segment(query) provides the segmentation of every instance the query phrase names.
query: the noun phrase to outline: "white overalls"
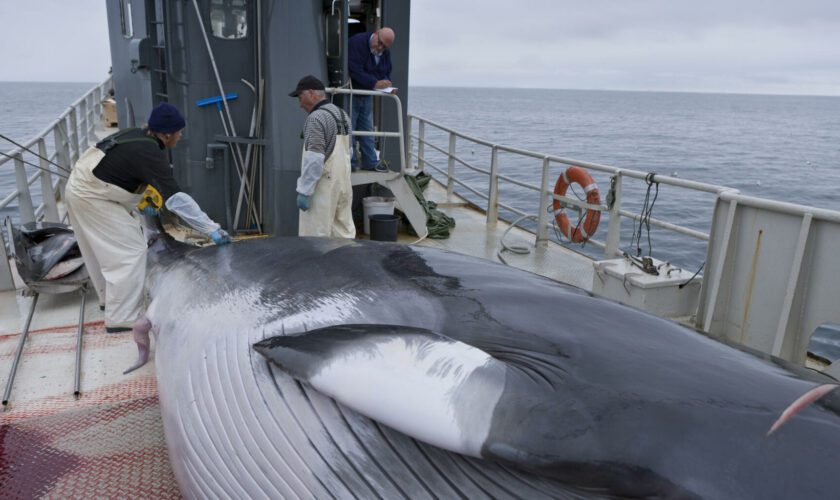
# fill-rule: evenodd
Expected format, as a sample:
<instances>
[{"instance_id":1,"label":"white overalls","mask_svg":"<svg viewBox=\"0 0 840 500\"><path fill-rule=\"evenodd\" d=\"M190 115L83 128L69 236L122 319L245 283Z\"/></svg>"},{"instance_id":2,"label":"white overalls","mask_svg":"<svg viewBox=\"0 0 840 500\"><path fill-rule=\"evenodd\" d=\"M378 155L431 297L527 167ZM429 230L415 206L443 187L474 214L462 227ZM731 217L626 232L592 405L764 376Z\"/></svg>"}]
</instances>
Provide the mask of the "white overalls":
<instances>
[{"instance_id":1,"label":"white overalls","mask_svg":"<svg viewBox=\"0 0 840 500\"><path fill-rule=\"evenodd\" d=\"M338 129L332 154L325 160L322 174L311 197L311 203L308 211L299 211L299 236L322 236L336 238L355 238L356 233L351 211L352 207L351 162L349 140L349 129L345 119L339 120L332 112L328 111L336 121Z\"/></svg>"},{"instance_id":2,"label":"white overalls","mask_svg":"<svg viewBox=\"0 0 840 500\"><path fill-rule=\"evenodd\" d=\"M146 243L139 220L133 216L132 211L140 201L142 194L134 194L97 178L92 172L106 154L99 149L91 146L77 161L68 181L65 194L69 215L85 264L101 303L105 303L105 326L109 329L130 329L143 310L146 269Z\"/></svg>"}]
</instances>

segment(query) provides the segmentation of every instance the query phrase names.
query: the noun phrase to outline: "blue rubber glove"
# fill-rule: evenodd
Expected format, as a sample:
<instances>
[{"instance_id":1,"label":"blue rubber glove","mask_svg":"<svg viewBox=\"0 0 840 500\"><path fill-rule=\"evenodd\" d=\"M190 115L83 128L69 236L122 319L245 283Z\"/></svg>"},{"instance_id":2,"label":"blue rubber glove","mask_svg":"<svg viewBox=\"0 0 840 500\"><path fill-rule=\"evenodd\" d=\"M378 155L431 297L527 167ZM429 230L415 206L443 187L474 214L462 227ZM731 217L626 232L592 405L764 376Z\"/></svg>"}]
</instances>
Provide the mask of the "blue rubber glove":
<instances>
[{"instance_id":1,"label":"blue rubber glove","mask_svg":"<svg viewBox=\"0 0 840 500\"><path fill-rule=\"evenodd\" d=\"M159 210L154 207L155 206L148 205L141 210L141 213L145 215L154 217L159 215Z\"/></svg>"},{"instance_id":2,"label":"blue rubber glove","mask_svg":"<svg viewBox=\"0 0 840 500\"><path fill-rule=\"evenodd\" d=\"M311 196L304 195L299 193L297 197L296 203L298 208L303 211L307 211L310 207L310 202Z\"/></svg>"},{"instance_id":3,"label":"blue rubber glove","mask_svg":"<svg viewBox=\"0 0 840 500\"><path fill-rule=\"evenodd\" d=\"M227 232L222 229L218 229L210 234L210 237L216 245L224 245L230 243L231 239Z\"/></svg>"}]
</instances>

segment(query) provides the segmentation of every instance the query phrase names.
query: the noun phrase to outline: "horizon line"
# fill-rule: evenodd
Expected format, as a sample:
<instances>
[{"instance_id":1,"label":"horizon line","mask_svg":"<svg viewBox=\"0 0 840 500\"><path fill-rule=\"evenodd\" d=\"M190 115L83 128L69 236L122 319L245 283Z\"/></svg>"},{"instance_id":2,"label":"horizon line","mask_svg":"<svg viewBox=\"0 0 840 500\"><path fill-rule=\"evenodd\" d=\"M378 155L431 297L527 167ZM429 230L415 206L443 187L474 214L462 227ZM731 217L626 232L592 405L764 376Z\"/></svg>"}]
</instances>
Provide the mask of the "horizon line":
<instances>
[{"instance_id":1,"label":"horizon line","mask_svg":"<svg viewBox=\"0 0 840 500\"><path fill-rule=\"evenodd\" d=\"M410 88L464 89L469 90L493 90L526 91L532 90L543 91L562 91L611 92L661 93L699 94L710 95L734 95L780 97L824 97L833 98L840 97L840 94L796 93L769 92L765 91L760 92L740 91L736 90L728 91L695 90L675 89L636 89L614 88L571 88L549 87L517 87L503 86L495 87L491 86L418 84L407 86ZM63 81L51 80L0 80L1 83L70 84L91 84L96 85L102 82L77 80L67 80Z\"/></svg>"}]
</instances>

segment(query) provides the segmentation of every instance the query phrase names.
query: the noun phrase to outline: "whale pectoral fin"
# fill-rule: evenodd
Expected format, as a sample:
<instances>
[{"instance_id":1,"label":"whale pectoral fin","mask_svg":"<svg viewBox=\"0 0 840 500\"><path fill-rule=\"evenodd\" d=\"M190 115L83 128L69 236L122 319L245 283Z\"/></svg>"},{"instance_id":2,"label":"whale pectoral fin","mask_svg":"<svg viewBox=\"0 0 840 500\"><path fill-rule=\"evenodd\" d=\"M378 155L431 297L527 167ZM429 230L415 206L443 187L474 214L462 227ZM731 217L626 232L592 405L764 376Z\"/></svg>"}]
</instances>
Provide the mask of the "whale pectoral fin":
<instances>
[{"instance_id":1,"label":"whale pectoral fin","mask_svg":"<svg viewBox=\"0 0 840 500\"><path fill-rule=\"evenodd\" d=\"M144 315L135 321L132 331L134 340L138 348L138 358L134 365L125 370L123 373L125 375L134 371L143 366L148 362L150 351L150 341L149 332L152 327L150 320Z\"/></svg>"},{"instance_id":2,"label":"whale pectoral fin","mask_svg":"<svg viewBox=\"0 0 840 500\"><path fill-rule=\"evenodd\" d=\"M150 351L150 341L148 332L140 332L134 331L133 336L138 348L138 359L134 364L122 373L126 375L142 367L148 362Z\"/></svg>"},{"instance_id":3,"label":"whale pectoral fin","mask_svg":"<svg viewBox=\"0 0 840 500\"><path fill-rule=\"evenodd\" d=\"M254 344L255 349L290 375L362 414L419 440L455 452L478 457L489 432L493 411L504 388L506 366L482 350L426 329L389 325L342 325L313 330L301 335L275 336Z\"/></svg>"},{"instance_id":4,"label":"whale pectoral fin","mask_svg":"<svg viewBox=\"0 0 840 500\"><path fill-rule=\"evenodd\" d=\"M766 434L768 436L774 433L783 425L791 419L800 411L829 393L839 388L839 384L824 384L815 387L808 391L787 407L773 424Z\"/></svg>"}]
</instances>

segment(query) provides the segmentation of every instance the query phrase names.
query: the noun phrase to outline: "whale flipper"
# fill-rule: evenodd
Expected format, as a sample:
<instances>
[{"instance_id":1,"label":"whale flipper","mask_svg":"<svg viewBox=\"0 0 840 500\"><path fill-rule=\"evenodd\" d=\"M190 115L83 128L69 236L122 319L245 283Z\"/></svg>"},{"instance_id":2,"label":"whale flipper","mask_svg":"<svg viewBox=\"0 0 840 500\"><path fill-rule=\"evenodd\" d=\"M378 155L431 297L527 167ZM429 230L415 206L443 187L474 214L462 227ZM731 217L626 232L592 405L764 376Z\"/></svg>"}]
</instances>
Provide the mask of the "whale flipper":
<instances>
[{"instance_id":1,"label":"whale flipper","mask_svg":"<svg viewBox=\"0 0 840 500\"><path fill-rule=\"evenodd\" d=\"M255 349L292 376L358 412L419 440L444 449L471 456L481 457L481 450L489 431L494 409L504 389L506 366L482 350L426 329L391 325L344 325L322 328L299 335L275 336L254 344Z\"/></svg>"}]
</instances>

